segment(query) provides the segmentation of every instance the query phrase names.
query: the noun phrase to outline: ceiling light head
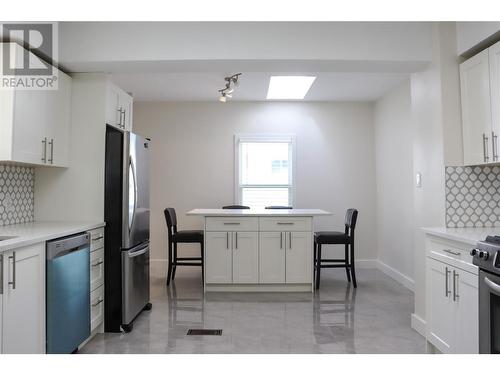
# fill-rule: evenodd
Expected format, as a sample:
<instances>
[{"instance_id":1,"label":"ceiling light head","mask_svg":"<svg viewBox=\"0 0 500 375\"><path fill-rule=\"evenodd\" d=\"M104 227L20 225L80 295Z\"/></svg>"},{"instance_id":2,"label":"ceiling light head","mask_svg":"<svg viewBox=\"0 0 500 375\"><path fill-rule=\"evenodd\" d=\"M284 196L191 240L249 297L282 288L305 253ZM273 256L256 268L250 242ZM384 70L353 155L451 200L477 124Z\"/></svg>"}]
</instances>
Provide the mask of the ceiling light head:
<instances>
[{"instance_id":1,"label":"ceiling light head","mask_svg":"<svg viewBox=\"0 0 500 375\"><path fill-rule=\"evenodd\" d=\"M221 94L219 101L224 102L226 102L227 98L232 98L232 93L234 92L234 88L238 85L238 80L241 74L242 73L238 73L231 76L225 77L224 79L226 83L224 88L219 90L218 90Z\"/></svg>"},{"instance_id":2,"label":"ceiling light head","mask_svg":"<svg viewBox=\"0 0 500 375\"><path fill-rule=\"evenodd\" d=\"M271 76L267 95L267 99L286 100L303 100L316 78L315 76Z\"/></svg>"}]
</instances>

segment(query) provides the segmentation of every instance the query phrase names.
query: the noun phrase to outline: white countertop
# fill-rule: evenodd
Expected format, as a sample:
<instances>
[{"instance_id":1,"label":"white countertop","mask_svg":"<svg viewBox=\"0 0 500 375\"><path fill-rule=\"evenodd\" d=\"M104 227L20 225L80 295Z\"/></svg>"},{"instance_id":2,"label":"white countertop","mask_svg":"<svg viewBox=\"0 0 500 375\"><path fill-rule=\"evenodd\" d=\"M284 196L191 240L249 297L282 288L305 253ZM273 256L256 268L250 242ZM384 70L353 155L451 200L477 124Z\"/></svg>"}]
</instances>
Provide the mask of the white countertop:
<instances>
[{"instance_id":1,"label":"white countertop","mask_svg":"<svg viewBox=\"0 0 500 375\"><path fill-rule=\"evenodd\" d=\"M0 237L5 236L14 236L16 238L0 241L0 253L5 251L46 241L105 226L105 222L32 222L30 223L0 226Z\"/></svg>"},{"instance_id":2,"label":"white countertop","mask_svg":"<svg viewBox=\"0 0 500 375\"><path fill-rule=\"evenodd\" d=\"M500 227L489 227L467 228L456 228L434 227L421 228L425 233L438 236L444 238L461 242L466 243L472 245L476 245L477 242L485 240L488 235L500 235Z\"/></svg>"},{"instance_id":3,"label":"white countertop","mask_svg":"<svg viewBox=\"0 0 500 375\"><path fill-rule=\"evenodd\" d=\"M200 216L318 216L331 215L331 213L320 209L247 209L194 209L186 213L187 215Z\"/></svg>"}]
</instances>

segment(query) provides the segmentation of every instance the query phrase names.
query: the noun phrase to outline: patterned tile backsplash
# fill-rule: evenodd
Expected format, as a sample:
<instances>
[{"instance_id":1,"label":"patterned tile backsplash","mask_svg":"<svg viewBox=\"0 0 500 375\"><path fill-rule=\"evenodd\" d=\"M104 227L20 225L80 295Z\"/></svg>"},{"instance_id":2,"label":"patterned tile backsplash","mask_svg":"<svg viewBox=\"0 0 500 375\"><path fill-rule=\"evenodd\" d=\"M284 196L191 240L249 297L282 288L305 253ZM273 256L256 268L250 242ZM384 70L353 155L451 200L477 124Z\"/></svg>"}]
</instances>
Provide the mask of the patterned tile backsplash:
<instances>
[{"instance_id":1,"label":"patterned tile backsplash","mask_svg":"<svg viewBox=\"0 0 500 375\"><path fill-rule=\"evenodd\" d=\"M447 227L483 227L500 226L500 167L477 166L475 167L446 167L445 171L446 187L446 221Z\"/></svg>"},{"instance_id":2,"label":"patterned tile backsplash","mask_svg":"<svg viewBox=\"0 0 500 375\"><path fill-rule=\"evenodd\" d=\"M0 226L5 225L30 222L34 220L34 168L22 166L8 165L4 165L0 164Z\"/></svg>"}]
</instances>

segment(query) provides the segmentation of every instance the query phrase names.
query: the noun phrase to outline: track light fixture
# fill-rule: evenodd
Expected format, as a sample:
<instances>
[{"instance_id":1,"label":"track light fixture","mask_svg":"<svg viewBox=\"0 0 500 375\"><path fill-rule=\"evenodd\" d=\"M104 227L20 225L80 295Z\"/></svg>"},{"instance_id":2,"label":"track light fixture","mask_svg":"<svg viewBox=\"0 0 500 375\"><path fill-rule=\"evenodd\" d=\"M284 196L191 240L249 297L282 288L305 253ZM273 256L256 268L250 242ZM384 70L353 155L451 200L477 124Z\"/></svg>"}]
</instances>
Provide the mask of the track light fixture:
<instances>
[{"instance_id":1,"label":"track light fixture","mask_svg":"<svg viewBox=\"0 0 500 375\"><path fill-rule=\"evenodd\" d=\"M238 73L228 77L225 77L225 87L222 89L218 90L221 96L219 97L219 101L222 102L226 102L227 98L232 98L232 94L234 90L239 84L238 80L242 73Z\"/></svg>"}]
</instances>

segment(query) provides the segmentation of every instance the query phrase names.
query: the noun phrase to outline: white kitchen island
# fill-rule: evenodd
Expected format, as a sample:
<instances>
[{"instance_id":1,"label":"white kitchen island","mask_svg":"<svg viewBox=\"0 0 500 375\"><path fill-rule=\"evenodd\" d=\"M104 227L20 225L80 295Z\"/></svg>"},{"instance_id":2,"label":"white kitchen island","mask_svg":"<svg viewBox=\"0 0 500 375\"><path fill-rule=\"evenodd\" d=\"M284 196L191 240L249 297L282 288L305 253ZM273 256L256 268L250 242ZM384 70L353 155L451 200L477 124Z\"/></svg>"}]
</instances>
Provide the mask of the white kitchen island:
<instances>
[{"instance_id":1,"label":"white kitchen island","mask_svg":"<svg viewBox=\"0 0 500 375\"><path fill-rule=\"evenodd\" d=\"M204 291L266 291L270 292L287 291L313 291L313 216L332 215L328 212L317 209L277 209L273 210L239 209L194 209L186 214L204 217L204 250L205 268Z\"/></svg>"}]
</instances>

